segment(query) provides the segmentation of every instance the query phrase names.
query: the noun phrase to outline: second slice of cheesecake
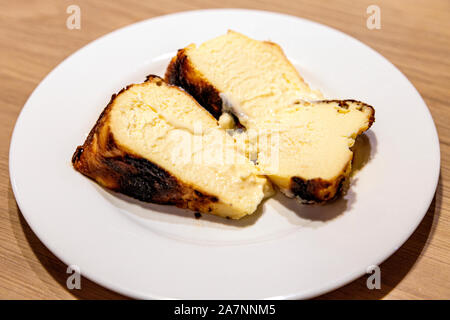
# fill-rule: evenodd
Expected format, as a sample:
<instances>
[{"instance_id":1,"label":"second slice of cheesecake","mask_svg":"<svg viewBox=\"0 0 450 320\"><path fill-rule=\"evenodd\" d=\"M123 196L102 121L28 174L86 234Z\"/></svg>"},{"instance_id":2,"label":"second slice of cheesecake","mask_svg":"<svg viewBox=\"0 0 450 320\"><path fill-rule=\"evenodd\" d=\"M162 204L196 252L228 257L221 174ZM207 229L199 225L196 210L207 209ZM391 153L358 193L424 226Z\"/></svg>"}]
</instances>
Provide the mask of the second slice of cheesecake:
<instances>
[{"instance_id":1,"label":"second slice of cheesecake","mask_svg":"<svg viewBox=\"0 0 450 320\"><path fill-rule=\"evenodd\" d=\"M171 61L166 72L166 81L182 87L191 94L215 117L219 119L224 113L228 113L238 120L238 127L245 127L249 135L253 132L258 137L248 142L255 151L255 160L261 170L288 196L295 196L308 203L319 203L334 199L341 191L345 181L350 173L353 154L351 150L357 136L369 128L374 121L374 108L364 103L353 100L324 100L320 92L311 90L277 44L271 42L255 40L233 31L198 45L193 44L181 49ZM277 140L276 144L260 144L258 140ZM277 159L274 166L274 155Z\"/></svg>"}]
</instances>

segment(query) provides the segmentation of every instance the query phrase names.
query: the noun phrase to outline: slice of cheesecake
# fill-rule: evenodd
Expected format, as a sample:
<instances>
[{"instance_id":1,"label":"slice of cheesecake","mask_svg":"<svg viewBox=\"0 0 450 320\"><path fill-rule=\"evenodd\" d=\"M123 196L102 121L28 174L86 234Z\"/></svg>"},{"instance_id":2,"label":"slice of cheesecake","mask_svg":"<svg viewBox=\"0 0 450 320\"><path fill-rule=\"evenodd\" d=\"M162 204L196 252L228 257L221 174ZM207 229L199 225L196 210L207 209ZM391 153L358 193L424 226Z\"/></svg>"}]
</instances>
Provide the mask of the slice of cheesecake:
<instances>
[{"instance_id":1,"label":"slice of cheesecake","mask_svg":"<svg viewBox=\"0 0 450 320\"><path fill-rule=\"evenodd\" d=\"M82 146L78 147L72 160L75 169L107 188L120 192L143 201L164 204L170 204L196 211L237 219L254 212L261 200L271 192L270 183L246 157L238 151L232 137L219 127L217 121L189 95L177 87L169 85L161 78L150 75L145 83L131 85L112 97L111 101L104 110Z\"/></svg>"},{"instance_id":2,"label":"slice of cheesecake","mask_svg":"<svg viewBox=\"0 0 450 320\"><path fill-rule=\"evenodd\" d=\"M308 203L324 202L335 198L340 192L350 172L353 153L351 149L357 136L369 128L374 120L374 108L361 102L352 100L324 100L321 93L310 88L287 59L279 46L271 42L254 40L234 31L230 32L197 46L193 44L179 51L171 61L166 72L166 81L182 87L191 94L216 118L230 128L229 115L225 121L221 116L225 113L231 113L239 125L256 135L256 162L261 170L288 196L295 196ZM275 144L260 144L259 140L277 140Z\"/></svg>"}]
</instances>

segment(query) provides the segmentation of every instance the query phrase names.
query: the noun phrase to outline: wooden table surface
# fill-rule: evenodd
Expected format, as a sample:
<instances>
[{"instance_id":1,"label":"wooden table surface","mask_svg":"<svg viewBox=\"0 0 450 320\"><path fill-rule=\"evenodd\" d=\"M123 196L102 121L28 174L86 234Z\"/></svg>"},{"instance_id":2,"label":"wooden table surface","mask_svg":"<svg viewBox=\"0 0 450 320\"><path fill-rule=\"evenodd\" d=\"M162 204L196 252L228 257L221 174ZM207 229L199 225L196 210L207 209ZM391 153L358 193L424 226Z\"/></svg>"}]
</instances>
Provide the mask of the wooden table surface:
<instances>
[{"instance_id":1,"label":"wooden table surface","mask_svg":"<svg viewBox=\"0 0 450 320\"><path fill-rule=\"evenodd\" d=\"M441 152L441 173L436 195L425 217L416 231L397 252L381 265L381 290L367 290L365 276L344 287L320 297L324 299L450 299L450 105L450 0L359 1L341 0L280 0L276 1L264 0L184 0L120 1L98 0L85 1L77 0L28 0L12 1L0 0L0 104L1 108L0 131L0 299L117 299L125 298L83 278L81 290L67 290L66 285L66 266L47 249L33 233L19 211L11 189L8 170L8 155L10 139L14 124L21 109L31 92L48 73L66 57L87 43L113 30L144 19L173 12L205 8L236 7L267 10L291 14L322 23L340 30L360 40L378 51L399 68L410 80L421 94L431 111L439 133ZM366 26L366 8L373 3L381 8L381 30L369 30ZM81 30L70 30L66 27L67 7L76 3L81 9Z\"/></svg>"}]
</instances>

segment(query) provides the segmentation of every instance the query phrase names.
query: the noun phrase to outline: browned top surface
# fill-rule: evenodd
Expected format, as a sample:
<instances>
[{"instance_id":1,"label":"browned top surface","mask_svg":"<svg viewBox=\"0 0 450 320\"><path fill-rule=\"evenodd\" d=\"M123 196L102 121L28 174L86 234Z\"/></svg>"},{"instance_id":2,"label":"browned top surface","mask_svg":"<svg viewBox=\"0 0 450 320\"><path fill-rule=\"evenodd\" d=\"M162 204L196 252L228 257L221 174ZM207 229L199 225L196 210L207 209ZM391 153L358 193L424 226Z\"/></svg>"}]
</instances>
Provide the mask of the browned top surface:
<instances>
[{"instance_id":1,"label":"browned top surface","mask_svg":"<svg viewBox=\"0 0 450 320\"><path fill-rule=\"evenodd\" d=\"M366 276L321 298L395 299L422 298L450 298L450 110L448 103L450 96L450 3L446 0L353 1L349 0L326 1L308 0L230 0L226 1L198 0L113 1L101 0L90 1L44 0L28 0L12 1L0 0L0 104L2 109L0 126L0 298L33 298L56 299L91 298L120 298L122 297L83 278L81 290L66 290L66 267L42 245L30 229L19 212L11 190L8 171L8 154L10 137L16 119L24 103L32 91L48 72L72 52L100 36L131 23L162 14L194 9L223 7L242 7L282 12L314 20L346 32L379 51L405 73L419 91L431 110L440 136L442 162L440 180L436 196L425 218L412 236L394 255L381 265L382 289L370 291L365 286ZM381 30L370 30L366 28L366 7L374 2L381 7ZM81 30L68 30L65 25L67 16L66 7L74 3L81 7Z\"/></svg>"}]
</instances>

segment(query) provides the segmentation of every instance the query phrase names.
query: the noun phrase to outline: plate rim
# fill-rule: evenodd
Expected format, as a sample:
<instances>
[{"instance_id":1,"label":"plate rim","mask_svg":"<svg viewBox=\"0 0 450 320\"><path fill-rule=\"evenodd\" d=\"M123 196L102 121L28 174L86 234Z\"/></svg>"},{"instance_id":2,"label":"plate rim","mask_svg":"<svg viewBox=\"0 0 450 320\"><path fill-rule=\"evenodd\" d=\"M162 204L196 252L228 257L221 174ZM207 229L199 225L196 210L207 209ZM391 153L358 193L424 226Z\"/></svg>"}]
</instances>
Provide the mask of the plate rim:
<instances>
[{"instance_id":1,"label":"plate rim","mask_svg":"<svg viewBox=\"0 0 450 320\"><path fill-rule=\"evenodd\" d=\"M298 19L304 22L315 24L321 27L325 28L329 31L336 32L359 43L380 57L398 72L411 86L425 107L425 110L428 114L434 129L434 144L437 148L437 168L434 173L434 187L433 191L426 201L427 208L410 232L406 232L399 242L388 252L374 259L377 265L381 264L399 249L417 229L419 225L423 220L436 194L437 187L439 182L441 161L440 146L436 125L429 108L421 95L412 82L404 75L402 71L381 54L362 41L337 29L312 20L288 14L264 10L245 9L235 8L223 8L219 9L211 9L189 10L172 13L148 18L114 30L103 35L89 42L69 55L60 62L42 79L29 96L21 110L16 120L10 141L9 156L9 171L10 181L16 202L21 213L32 230L42 243L59 259L65 264L69 265L65 255L53 246L51 242L31 223L28 217L31 213L24 209L23 201L17 188L14 178L14 164L12 160L15 156L14 151L17 138L17 133L20 129L23 116L30 108L29 103L47 79L75 55L89 48L102 39L131 28L136 28L140 25L152 20L161 20L168 17L172 17L180 15L218 13L235 13L244 12L250 14L256 13L257 14L276 15L281 18ZM360 270L348 274L344 277L322 286L320 290L305 290L290 294L265 298L266 299L307 299L321 295L344 286L365 274L367 270ZM115 284L102 281L89 273L83 272L82 276L106 288L115 292L129 297L141 299L173 299L175 298L156 295L147 293L135 292L127 288L115 286Z\"/></svg>"}]
</instances>

